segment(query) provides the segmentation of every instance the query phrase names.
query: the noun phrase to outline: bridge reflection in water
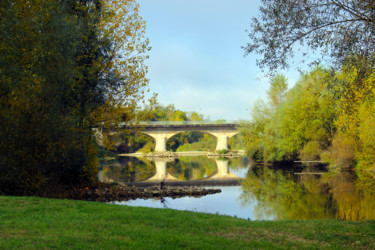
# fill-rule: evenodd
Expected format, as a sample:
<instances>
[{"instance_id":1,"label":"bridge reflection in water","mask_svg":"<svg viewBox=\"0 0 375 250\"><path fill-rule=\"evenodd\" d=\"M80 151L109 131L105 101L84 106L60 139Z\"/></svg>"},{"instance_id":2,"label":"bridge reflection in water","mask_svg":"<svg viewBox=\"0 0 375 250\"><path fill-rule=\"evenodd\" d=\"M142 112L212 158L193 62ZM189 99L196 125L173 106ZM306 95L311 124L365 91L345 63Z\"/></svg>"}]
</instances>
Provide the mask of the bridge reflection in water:
<instances>
[{"instance_id":1,"label":"bridge reflection in water","mask_svg":"<svg viewBox=\"0 0 375 250\"><path fill-rule=\"evenodd\" d=\"M152 159L155 163L156 171L155 175L143 181L139 182L131 183L138 186L146 185L154 185L163 182L167 185L180 186L188 186L192 185L201 186L220 186L239 185L242 178L230 172L229 165L229 161L226 159L215 159L217 170L214 174L205 178L196 180L180 180L168 173L167 168L167 162L175 160L173 159L169 160L165 159Z\"/></svg>"}]
</instances>

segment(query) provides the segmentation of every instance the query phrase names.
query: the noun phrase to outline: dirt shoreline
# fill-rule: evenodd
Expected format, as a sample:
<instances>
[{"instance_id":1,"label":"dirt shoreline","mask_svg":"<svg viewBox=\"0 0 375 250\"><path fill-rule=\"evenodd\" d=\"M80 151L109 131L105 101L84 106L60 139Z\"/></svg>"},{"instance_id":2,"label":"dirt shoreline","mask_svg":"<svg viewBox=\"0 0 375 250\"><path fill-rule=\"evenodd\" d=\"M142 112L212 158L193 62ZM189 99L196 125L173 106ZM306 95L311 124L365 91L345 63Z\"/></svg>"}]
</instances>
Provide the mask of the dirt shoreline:
<instances>
[{"instance_id":1,"label":"dirt shoreline","mask_svg":"<svg viewBox=\"0 0 375 250\"><path fill-rule=\"evenodd\" d=\"M188 196L194 197L198 197L222 192L220 189L207 189L202 187L194 186L163 186L159 185L145 186L132 186L108 184L101 183L99 185L91 187L81 187L70 190L64 193L60 198L64 198L80 200L93 201L106 202L121 201L125 201L140 198L146 199L150 198L167 197L176 198Z\"/></svg>"}]
</instances>

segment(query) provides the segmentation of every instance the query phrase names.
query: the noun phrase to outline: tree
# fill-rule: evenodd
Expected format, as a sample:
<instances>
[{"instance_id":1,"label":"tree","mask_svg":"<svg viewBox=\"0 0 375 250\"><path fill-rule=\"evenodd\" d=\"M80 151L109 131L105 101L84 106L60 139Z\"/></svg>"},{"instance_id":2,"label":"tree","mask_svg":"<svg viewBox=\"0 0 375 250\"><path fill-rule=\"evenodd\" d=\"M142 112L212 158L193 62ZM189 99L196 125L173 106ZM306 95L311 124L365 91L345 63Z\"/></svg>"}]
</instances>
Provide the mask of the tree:
<instances>
[{"instance_id":1,"label":"tree","mask_svg":"<svg viewBox=\"0 0 375 250\"><path fill-rule=\"evenodd\" d=\"M317 68L309 73L303 75L293 88L286 92L286 86L280 79L284 77L277 76L271 80L271 85L268 94L269 100L268 104L259 101L254 107L253 112L253 122L248 127L243 129L242 133L246 141L246 148L250 157L256 160L271 162L284 161L289 161L298 159L307 160L315 160L320 159L320 155L323 151L328 149L335 132L334 122L336 115L335 99L327 87L332 81L329 71L319 68Z\"/></svg>"},{"instance_id":2,"label":"tree","mask_svg":"<svg viewBox=\"0 0 375 250\"><path fill-rule=\"evenodd\" d=\"M0 63L0 128L0 180L1 192L19 194L42 194L50 188L79 182L87 178L89 171L82 170L87 166L87 154L81 138L74 130L75 124L70 114L72 105L69 101L68 91L72 86L71 77L74 73L74 55L76 51L74 44L80 33L76 24L77 19L68 15L66 6L56 1L36 1L32 4L28 1L2 1L0 7L0 24L1 28L0 51L1 56Z\"/></svg>"},{"instance_id":3,"label":"tree","mask_svg":"<svg viewBox=\"0 0 375 250\"><path fill-rule=\"evenodd\" d=\"M276 107L284 100L286 92L288 87L287 84L287 80L285 76L280 74L276 74L271 80L270 84L270 88L267 92L268 98L270 102L271 106Z\"/></svg>"},{"instance_id":4,"label":"tree","mask_svg":"<svg viewBox=\"0 0 375 250\"><path fill-rule=\"evenodd\" d=\"M148 42L144 37L145 22L138 16L138 6L134 0L110 1L86 0L39 0L33 1L0 1L0 105L0 191L9 194L37 194L41 195L64 188L95 181L97 167L96 147L91 128L95 126L115 126L119 120L131 119L123 114L136 107L143 96L148 80L144 77L147 69L143 62L147 58Z\"/></svg>"},{"instance_id":5,"label":"tree","mask_svg":"<svg viewBox=\"0 0 375 250\"><path fill-rule=\"evenodd\" d=\"M283 103L276 110L273 120L268 126L272 126L277 138L276 143L278 154L284 158L289 155L293 159L299 158L302 160L318 160L322 151L326 150L329 146L335 130L334 122L336 113L335 102L331 92L326 87L331 83L332 79L328 71L320 68L317 68L309 73L303 75L293 88L287 94Z\"/></svg>"},{"instance_id":6,"label":"tree","mask_svg":"<svg viewBox=\"0 0 375 250\"><path fill-rule=\"evenodd\" d=\"M137 108L139 102L144 96L148 82L145 76L147 69L143 62L149 57L145 54L149 49L148 40L144 38L145 30L145 23L138 14L138 4L133 0L103 1L86 0L84 1L70 1L70 14L79 18L79 24L82 28L80 36L77 42L78 49L76 55L76 61L77 73L73 79L75 86L71 91L72 100L76 102L75 115L79 117L80 127L104 126L109 127L117 126L118 122L131 119L134 114L133 110Z\"/></svg>"},{"instance_id":7,"label":"tree","mask_svg":"<svg viewBox=\"0 0 375 250\"><path fill-rule=\"evenodd\" d=\"M250 42L243 48L246 54L253 53L261 54L263 57L257 60L257 65L263 69L268 69L272 71L279 68L283 69L289 66L290 60L294 55L297 48L301 51L304 61L309 50L320 52L324 55L330 55L335 65L340 65L347 60L360 59L366 58L370 64L374 65L375 39L375 3L371 0L262 0L262 5L260 8L261 15L257 18L253 18L251 23L249 32Z\"/></svg>"}]
</instances>

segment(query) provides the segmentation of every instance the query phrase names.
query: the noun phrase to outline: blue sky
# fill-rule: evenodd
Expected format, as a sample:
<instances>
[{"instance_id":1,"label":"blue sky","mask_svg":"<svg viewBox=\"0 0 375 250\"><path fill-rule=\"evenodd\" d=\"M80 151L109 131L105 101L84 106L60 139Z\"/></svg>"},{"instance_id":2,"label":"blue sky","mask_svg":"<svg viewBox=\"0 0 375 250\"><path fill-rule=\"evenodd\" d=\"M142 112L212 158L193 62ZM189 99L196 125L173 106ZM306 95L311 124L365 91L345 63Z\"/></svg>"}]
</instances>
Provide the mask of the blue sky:
<instances>
[{"instance_id":1,"label":"blue sky","mask_svg":"<svg viewBox=\"0 0 375 250\"><path fill-rule=\"evenodd\" d=\"M250 111L256 100L265 98L265 94L268 88L268 80L255 65L255 55L244 56L244 51L240 48L248 42L246 30L252 17L258 14L259 0L233 0L229 1L209 0L139 0L140 8L140 14L147 23L146 35L150 40L151 51L149 52L150 58L146 63L149 67L150 90L158 94L158 100L163 105L174 104L176 108L186 111L197 111L212 120L221 119L231 120L250 119ZM297 72L290 71L287 75L290 83L294 83L298 78Z\"/></svg>"}]
</instances>

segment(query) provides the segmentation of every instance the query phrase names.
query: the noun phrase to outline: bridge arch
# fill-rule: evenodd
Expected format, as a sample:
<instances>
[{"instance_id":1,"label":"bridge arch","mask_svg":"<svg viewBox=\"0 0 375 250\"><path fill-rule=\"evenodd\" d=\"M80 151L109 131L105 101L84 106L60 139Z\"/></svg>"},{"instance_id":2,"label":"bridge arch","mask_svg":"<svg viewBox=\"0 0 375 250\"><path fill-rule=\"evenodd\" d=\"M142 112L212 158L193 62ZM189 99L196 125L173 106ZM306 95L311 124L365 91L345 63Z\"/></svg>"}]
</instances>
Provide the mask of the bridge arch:
<instances>
[{"instance_id":1,"label":"bridge arch","mask_svg":"<svg viewBox=\"0 0 375 250\"><path fill-rule=\"evenodd\" d=\"M204 131L195 130L193 131L182 131L177 133L171 137L167 139L167 149L171 150L176 151L178 147L180 147L186 144L197 143L202 141L203 140L209 140L210 144L213 147L209 147L203 148L209 151L214 150L216 145L217 139L215 136L211 134ZM173 141L175 141L179 143L176 148L176 145L173 145ZM183 142L182 139L186 139ZM188 142L185 142L187 138ZM184 133L186 135L183 137Z\"/></svg>"},{"instance_id":2,"label":"bridge arch","mask_svg":"<svg viewBox=\"0 0 375 250\"><path fill-rule=\"evenodd\" d=\"M167 141L173 136L183 132L192 131L190 130L185 130L163 131L151 131L143 130L138 132L149 136L153 138L155 142L155 152L163 152L167 151ZM216 141L216 151L221 150L227 150L228 148L228 140L233 136L239 132L237 131L212 131L203 129L201 130L195 129L197 130L192 130L194 131L203 133L208 134L214 137Z\"/></svg>"}]
</instances>

